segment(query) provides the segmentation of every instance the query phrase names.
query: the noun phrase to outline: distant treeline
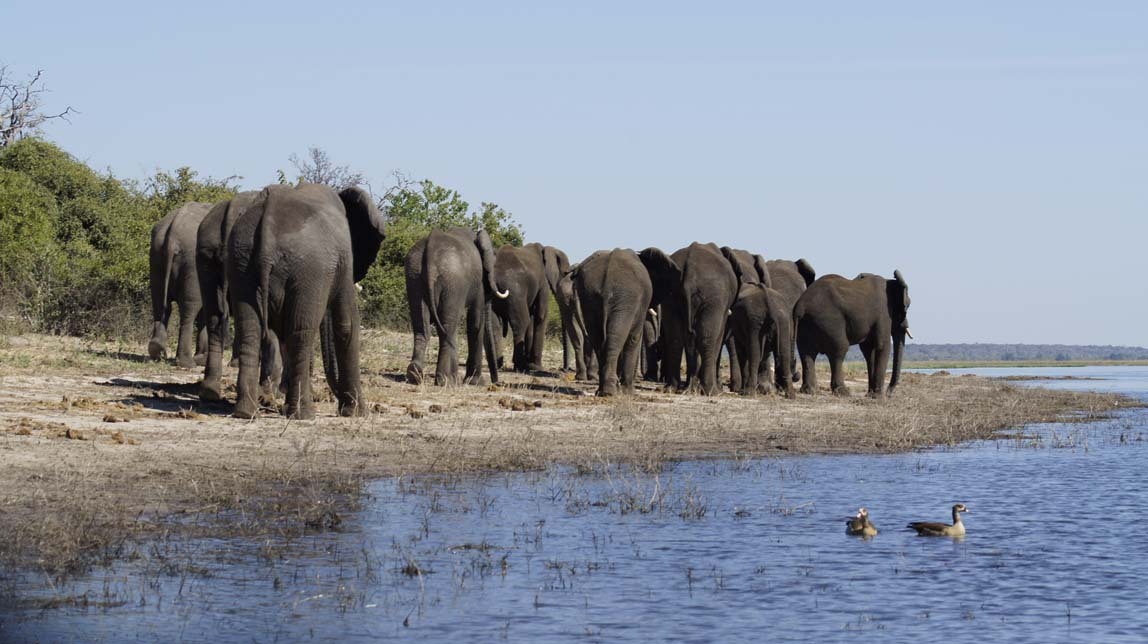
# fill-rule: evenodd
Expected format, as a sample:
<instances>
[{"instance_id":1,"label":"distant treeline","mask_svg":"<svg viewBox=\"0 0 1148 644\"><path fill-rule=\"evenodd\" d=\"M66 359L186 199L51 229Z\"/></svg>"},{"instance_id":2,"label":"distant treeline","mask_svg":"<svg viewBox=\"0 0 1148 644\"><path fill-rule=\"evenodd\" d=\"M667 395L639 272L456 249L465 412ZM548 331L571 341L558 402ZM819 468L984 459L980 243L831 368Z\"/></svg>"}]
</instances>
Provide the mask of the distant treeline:
<instances>
[{"instance_id":1,"label":"distant treeline","mask_svg":"<svg viewBox=\"0 0 1148 644\"><path fill-rule=\"evenodd\" d=\"M1059 361L1148 360L1148 348L1128 346L1098 345L1026 344L1000 344L978 343L954 344L927 344L910 342L905 345L904 356L905 361L925 362L930 361ZM848 360L864 360L857 347L852 347Z\"/></svg>"}]
</instances>

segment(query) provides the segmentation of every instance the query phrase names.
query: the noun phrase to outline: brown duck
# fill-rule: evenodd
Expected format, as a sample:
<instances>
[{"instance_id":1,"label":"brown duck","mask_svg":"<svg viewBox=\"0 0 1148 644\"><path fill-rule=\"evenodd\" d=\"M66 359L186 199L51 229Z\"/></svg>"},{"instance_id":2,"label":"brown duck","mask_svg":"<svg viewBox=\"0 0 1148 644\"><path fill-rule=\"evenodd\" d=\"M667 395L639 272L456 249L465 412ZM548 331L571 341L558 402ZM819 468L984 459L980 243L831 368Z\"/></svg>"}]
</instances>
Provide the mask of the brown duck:
<instances>
[{"instance_id":1,"label":"brown duck","mask_svg":"<svg viewBox=\"0 0 1148 644\"><path fill-rule=\"evenodd\" d=\"M847 526L846 535L869 537L877 535L878 531L874 524L870 521L867 509L862 507L858 511L856 516L846 521Z\"/></svg>"},{"instance_id":2,"label":"brown duck","mask_svg":"<svg viewBox=\"0 0 1148 644\"><path fill-rule=\"evenodd\" d=\"M919 536L937 536L960 537L965 535L965 528L961 520L960 514L969 511L964 504L957 503L952 508L953 523L951 525L937 522L915 522L911 523L906 527L916 530Z\"/></svg>"}]
</instances>

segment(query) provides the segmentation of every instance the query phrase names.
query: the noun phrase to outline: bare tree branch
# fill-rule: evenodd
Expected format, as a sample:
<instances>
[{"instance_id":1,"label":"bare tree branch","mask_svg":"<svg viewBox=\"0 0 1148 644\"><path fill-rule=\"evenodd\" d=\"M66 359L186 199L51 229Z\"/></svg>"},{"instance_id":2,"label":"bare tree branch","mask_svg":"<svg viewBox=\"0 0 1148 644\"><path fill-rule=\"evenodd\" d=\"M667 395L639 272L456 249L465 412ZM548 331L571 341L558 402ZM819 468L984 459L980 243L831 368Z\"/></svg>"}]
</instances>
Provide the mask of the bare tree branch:
<instances>
[{"instance_id":1,"label":"bare tree branch","mask_svg":"<svg viewBox=\"0 0 1148 644\"><path fill-rule=\"evenodd\" d=\"M307 158L301 159L298 155L292 154L289 160L300 174L300 180L308 182L325 184L333 187L338 190L367 183L362 173L352 171L348 165L336 166L323 149L315 146L308 148Z\"/></svg>"},{"instance_id":2,"label":"bare tree branch","mask_svg":"<svg viewBox=\"0 0 1148 644\"><path fill-rule=\"evenodd\" d=\"M37 133L41 125L51 120L60 119L70 123L69 114L79 113L69 106L59 113L45 113L41 108L42 96L50 90L42 85L43 70L37 70L33 75L22 81L12 77L7 66L0 65L0 147L4 147L24 137Z\"/></svg>"}]
</instances>

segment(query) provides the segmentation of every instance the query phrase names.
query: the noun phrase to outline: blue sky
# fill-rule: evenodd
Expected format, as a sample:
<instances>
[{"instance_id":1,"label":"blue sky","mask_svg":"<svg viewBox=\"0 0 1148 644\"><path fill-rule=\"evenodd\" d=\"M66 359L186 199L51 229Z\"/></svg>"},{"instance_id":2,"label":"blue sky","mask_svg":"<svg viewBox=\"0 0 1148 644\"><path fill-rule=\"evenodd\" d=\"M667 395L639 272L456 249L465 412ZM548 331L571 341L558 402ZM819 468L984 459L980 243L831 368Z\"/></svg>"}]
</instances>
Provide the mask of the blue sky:
<instances>
[{"instance_id":1,"label":"blue sky","mask_svg":"<svg viewBox=\"0 0 1148 644\"><path fill-rule=\"evenodd\" d=\"M913 335L921 342L1008 342L1148 345L1148 38L1148 5L1138 2L818 3L816 13L808 3L577 3L563 9L535 3L203 3L53 3L48 10L25 2L6 9L2 59L17 73L45 69L52 107L69 104L82 112L69 124L51 125L46 134L82 159L130 178L187 164L211 176L241 175L249 188L271 182L290 156L316 144L382 186L394 170L456 188L473 204L493 200L512 212L533 240L560 246L575 260L598 248L659 246L669 252L696 239L743 247L777 258L807 257L820 273L903 272L911 286Z\"/></svg>"}]
</instances>

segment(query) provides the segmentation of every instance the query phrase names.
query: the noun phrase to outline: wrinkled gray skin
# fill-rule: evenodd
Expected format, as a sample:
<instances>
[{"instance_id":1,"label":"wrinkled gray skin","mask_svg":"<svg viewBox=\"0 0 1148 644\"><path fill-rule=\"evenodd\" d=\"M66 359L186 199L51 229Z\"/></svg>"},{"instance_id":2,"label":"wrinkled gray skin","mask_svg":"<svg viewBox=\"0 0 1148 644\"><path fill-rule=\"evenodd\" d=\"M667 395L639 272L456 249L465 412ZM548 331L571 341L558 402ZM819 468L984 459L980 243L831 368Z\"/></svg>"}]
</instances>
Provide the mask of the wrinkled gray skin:
<instances>
[{"instance_id":1,"label":"wrinkled gray skin","mask_svg":"<svg viewBox=\"0 0 1148 644\"><path fill-rule=\"evenodd\" d=\"M736 364L741 374L741 389L732 389L744 395L753 395L760 390L766 393L772 390L771 381L767 378L759 380L760 367L764 356L775 352L780 364L792 364L792 331L791 308L780 292L760 284L747 284L740 289L738 297L732 308L728 323L731 335L735 338L739 350ZM792 399L795 394L790 374L783 368L778 375L780 379L777 390Z\"/></svg>"},{"instance_id":2,"label":"wrinkled gray skin","mask_svg":"<svg viewBox=\"0 0 1148 644\"><path fill-rule=\"evenodd\" d=\"M671 257L676 265L680 267L682 276L680 282L662 306L662 378L670 387L681 388L681 360L684 352L687 363L687 388L697 384L702 395L715 395L720 389L717 374L718 365L726 333L726 318L738 292L738 279L730 263L715 244L701 244L696 242L675 252Z\"/></svg>"},{"instance_id":3,"label":"wrinkled gray skin","mask_svg":"<svg viewBox=\"0 0 1148 644\"><path fill-rule=\"evenodd\" d=\"M894 279L888 280L878 275L864 273L852 280L836 275L823 276L810 285L797 301L793 315L796 328L796 341L802 364L802 393L816 394L817 384L814 366L817 354L824 354L829 358L831 370L831 390L838 395L850 395L844 381L843 364L848 347L857 343L866 359L869 397L883 396L885 372L892 342L893 366L888 392L893 392L899 380L905 336L910 336L907 316L910 300L907 284L899 271L894 271Z\"/></svg>"},{"instance_id":4,"label":"wrinkled gray skin","mask_svg":"<svg viewBox=\"0 0 1148 644\"><path fill-rule=\"evenodd\" d=\"M315 339L319 336L327 382L336 396L340 416L365 413L360 384L359 351L360 319L354 284L365 276L384 238L384 221L368 194L355 187L337 193L326 185L304 184L297 187L266 188L234 225L227 246L230 305L235 321L240 360L234 416L248 419L256 415L261 351L265 343L279 341L287 384L286 413L291 418L310 419L315 415L310 376Z\"/></svg>"},{"instance_id":5,"label":"wrinkled gray skin","mask_svg":"<svg viewBox=\"0 0 1148 644\"><path fill-rule=\"evenodd\" d=\"M558 264L559 258L539 243L531 243L522 247L504 246L497 251L495 265L495 282L499 291L510 291L510 296L505 299L496 299L493 303L493 309L504 329L508 326L513 335L513 364L516 372L541 371L550 293L561 277L561 269Z\"/></svg>"},{"instance_id":6,"label":"wrinkled gray skin","mask_svg":"<svg viewBox=\"0 0 1148 644\"><path fill-rule=\"evenodd\" d=\"M462 226L447 230L435 230L415 244L408 253L405 264L406 287L414 340L412 356L406 372L407 381L419 385L424 379L425 354L430 330L434 327L439 339L439 349L435 377L436 386L458 384L458 364L457 329L465 314L468 351L464 384L482 384L482 356L485 349L492 383L498 381L494 349L492 300L509 294L497 292L494 280L495 254L487 231L476 232Z\"/></svg>"},{"instance_id":7,"label":"wrinkled gray skin","mask_svg":"<svg viewBox=\"0 0 1148 644\"><path fill-rule=\"evenodd\" d=\"M584 322L573 283L573 271L569 271L559 279L555 296L562 317L563 331L563 370L569 370L569 354L573 353L575 364L575 380L584 381L590 379L591 349L585 339ZM569 341L570 351L566 350Z\"/></svg>"},{"instance_id":8,"label":"wrinkled gray skin","mask_svg":"<svg viewBox=\"0 0 1148 644\"><path fill-rule=\"evenodd\" d=\"M196 268L203 306L203 313L207 335L205 370L200 396L202 400L217 401L222 399L221 379L223 346L227 341L230 311L228 300L228 283L226 269L226 241L236 220L260 195L260 191L248 191L236 195L231 199L215 204L200 223L197 233L196 254ZM276 366L273 378L277 380L282 364ZM237 361L238 352L233 349L233 361ZM277 355L272 364L279 362Z\"/></svg>"},{"instance_id":9,"label":"wrinkled gray skin","mask_svg":"<svg viewBox=\"0 0 1148 644\"><path fill-rule=\"evenodd\" d=\"M574 284L584 318L588 342L597 356L599 376L598 396L609 396L633 392L646 313L653 306L657 306L681 282L681 272L678 266L658 248L648 248L638 253L625 248L596 252L581 263L574 273Z\"/></svg>"},{"instance_id":10,"label":"wrinkled gray skin","mask_svg":"<svg viewBox=\"0 0 1148 644\"><path fill-rule=\"evenodd\" d=\"M645 316L643 328L642 351L640 362L642 373L642 378L649 381L659 381L660 345L660 330L661 326L659 310L660 306L649 309Z\"/></svg>"},{"instance_id":11,"label":"wrinkled gray skin","mask_svg":"<svg viewBox=\"0 0 1148 644\"><path fill-rule=\"evenodd\" d=\"M200 202L190 202L177 207L152 227L149 260L149 276L153 313L153 330L148 345L149 356L155 360L167 357L167 326L170 318L172 303L177 303L180 310L180 324L176 358L177 365L184 368L192 368L203 361L202 353L207 341L201 312L202 304L196 269L196 238L198 227L213 205Z\"/></svg>"},{"instance_id":12,"label":"wrinkled gray skin","mask_svg":"<svg viewBox=\"0 0 1148 644\"><path fill-rule=\"evenodd\" d=\"M771 287L770 276L767 269L767 262L761 254L754 254L742 249L734 249L727 246L721 248L721 252L726 258L737 277L737 286L739 295L743 286L752 285ZM743 381L742 370L739 365L742 361L740 354L741 350L734 335L727 332L725 344L730 360L730 392L738 392L743 390Z\"/></svg>"},{"instance_id":13,"label":"wrinkled gray skin","mask_svg":"<svg viewBox=\"0 0 1148 644\"><path fill-rule=\"evenodd\" d=\"M784 260L768 260L766 265L772 288L782 296L790 313L803 292L816 278L816 272L807 260L800 259L796 261ZM766 355L761 364L759 378L772 381L777 387L781 388L781 374L775 371L773 376L770 375L772 363L779 359L775 353ZM790 365L791 381L796 382L798 378L795 344L790 340L792 359ZM772 346L775 342L770 338L766 343Z\"/></svg>"}]
</instances>

